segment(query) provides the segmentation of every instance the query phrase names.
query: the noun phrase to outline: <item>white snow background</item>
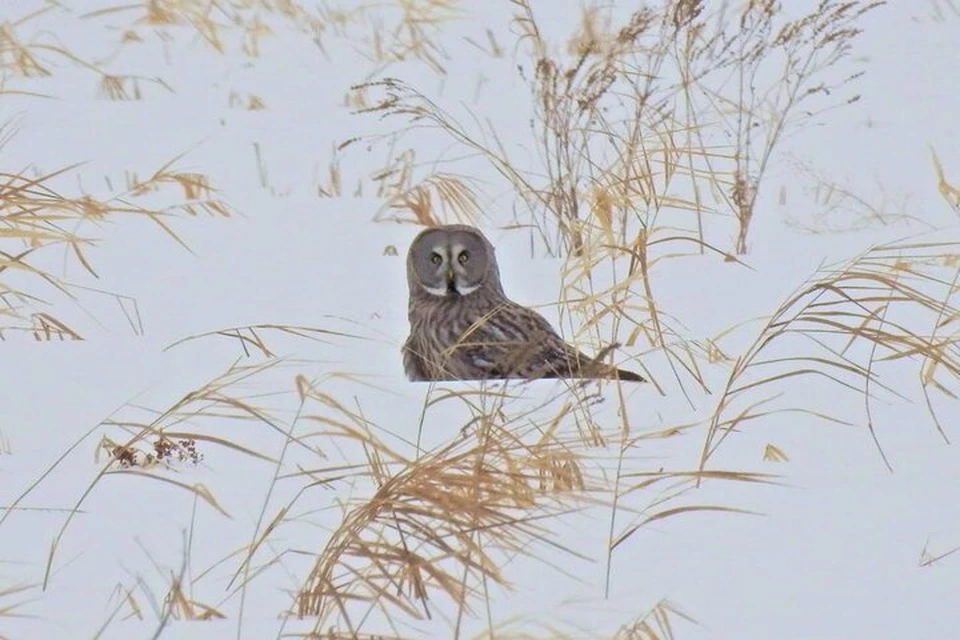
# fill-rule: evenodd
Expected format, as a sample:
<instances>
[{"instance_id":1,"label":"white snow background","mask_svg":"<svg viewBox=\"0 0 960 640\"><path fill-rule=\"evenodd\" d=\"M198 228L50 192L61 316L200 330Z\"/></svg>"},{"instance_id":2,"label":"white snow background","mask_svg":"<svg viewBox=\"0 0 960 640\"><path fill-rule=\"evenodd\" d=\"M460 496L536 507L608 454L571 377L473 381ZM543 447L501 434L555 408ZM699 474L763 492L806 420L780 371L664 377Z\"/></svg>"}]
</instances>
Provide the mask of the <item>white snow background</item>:
<instances>
[{"instance_id":1,"label":"white snow background","mask_svg":"<svg viewBox=\"0 0 960 640\"><path fill-rule=\"evenodd\" d=\"M279 459L298 405L293 378L299 374L385 430L378 435L399 448L421 437L424 450L458 439L467 414L448 402L427 410L419 433L428 385L407 382L398 350L407 332L404 254L419 226L373 219L383 205L368 177L385 165L384 149L347 148L342 154L343 198L318 195L336 144L350 137L391 129L374 115L354 115L343 100L351 85L373 77L400 77L449 111L491 120L516 158L532 157L530 93L519 77L509 2L461 3L460 14L433 34L449 53L444 76L415 59L383 68L362 55L370 29L346 27L320 34L323 51L310 35L274 18L255 58L241 53L237 34L225 35L225 53L216 52L188 26L132 26L144 39L113 56L137 10L83 16L110 3L70 1L17 28L23 39L66 47L116 73L163 79L172 91L144 79L142 100L112 101L98 95L96 74L47 51L56 73L47 78L4 78L4 88L47 94L49 98L0 93L0 119L15 131L0 153L0 171L32 175L84 163L55 181L60 192L108 198L123 186L125 171L147 176L179 154L177 170L204 172L237 216L185 216L169 221L189 251L148 221L133 215L86 223L75 231L98 240L88 251L99 277L94 280L66 251L48 250L47 263L72 282L135 298L144 331L135 331L113 296L87 291L76 304L45 288L41 292L86 340L35 342L29 334L5 332L0 351L0 638L141 638L264 638L309 631L315 621L284 616L347 503L365 488L311 486L253 560L247 588L241 584L247 545L308 481L301 475L272 480L320 460L290 451L281 467L200 441L203 461L153 471L182 484L207 486L228 516L172 484L121 473L100 480L64 529L69 513L109 460L95 449L101 434L122 435L101 421L142 415L128 404L162 409L232 366L262 364L228 337L208 337L166 347L190 335L260 323L315 326L363 337L267 338L282 359L241 386L247 397L272 410L279 430L233 420L206 423L208 432ZM678 504L718 504L756 513L694 512L651 522L613 552L609 597L603 596L611 509L595 506L542 523L570 553L544 543L497 561L512 590L495 588L477 598L460 632L606 638L665 599L696 622L671 615L673 637L683 639L960 638L960 555L921 562L960 546L960 454L938 434L922 403L914 367L889 366L880 375L906 379L907 400L886 396L872 407L878 437L895 470L887 471L865 426L862 398L805 377L784 386L794 405L857 416L858 426L835 425L796 413L776 414L741 425L711 461L715 468L778 473L777 484L708 483ZM851 55L839 64L867 71L851 88L861 100L822 114L783 140L763 183L742 266L710 254L669 261L656 274L657 300L697 339L770 313L823 264L850 259L875 244L920 234L925 241L956 239L958 217L938 192L931 148L954 178L960 170L959 14L946 2L893 2L866 15ZM530 250L530 233L514 228L514 196L499 186L481 192L486 218L478 223L495 244L506 291L516 301L538 308L569 336L571 318L557 310L563 260ZM642 340L617 352L618 362L638 355L661 386L624 384L629 422L640 433L708 418L726 376L723 367L706 369L712 395L694 392L688 404L664 360ZM797 227L824 210L800 164L876 204L902 202L914 221L872 225L857 232L808 234ZM361 630L414 637L451 637L457 606L439 594L427 604L433 618L416 620L394 611L395 628L376 609ZM634 452L636 469L695 469L706 426L678 438L651 441ZM189 548L185 591L227 617L213 621L164 620L163 599ZM558 52L580 21L580 3L540 0L532 5ZM518 407L532 407L564 390L562 382L511 383ZM433 131L412 134L424 167L459 152ZM957 401L940 396L937 407L948 439L959 438ZM612 384L594 416L609 429L621 421ZM463 40L485 41L484 29L492 29L507 55L491 59ZM0 1L0 21L15 21L44 3ZM761 326L754 321L723 344L735 357ZM230 107L230 93L261 96L264 110ZM767 442L787 452L789 462L763 461ZM386 23L396 18L399 3L377 7ZM631 2L614 2L617 16L636 8ZM0 237L0 249L15 253L21 249ZM351 197L362 179L364 196Z\"/></svg>"}]
</instances>

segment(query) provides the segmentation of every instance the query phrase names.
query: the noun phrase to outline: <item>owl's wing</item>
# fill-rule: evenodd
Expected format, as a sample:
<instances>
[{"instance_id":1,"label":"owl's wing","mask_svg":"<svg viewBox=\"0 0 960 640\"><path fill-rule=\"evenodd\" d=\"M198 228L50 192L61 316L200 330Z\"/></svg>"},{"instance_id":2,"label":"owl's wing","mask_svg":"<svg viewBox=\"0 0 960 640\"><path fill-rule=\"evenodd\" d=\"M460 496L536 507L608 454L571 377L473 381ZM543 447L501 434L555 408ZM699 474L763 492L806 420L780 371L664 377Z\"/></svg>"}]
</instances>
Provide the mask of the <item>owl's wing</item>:
<instances>
[{"instance_id":1,"label":"owl's wing","mask_svg":"<svg viewBox=\"0 0 960 640\"><path fill-rule=\"evenodd\" d=\"M571 376L582 356L559 337L547 320L535 311L513 303L505 303L476 323L465 334L459 347L460 357L476 370L476 378L551 378Z\"/></svg>"},{"instance_id":2,"label":"owl's wing","mask_svg":"<svg viewBox=\"0 0 960 640\"><path fill-rule=\"evenodd\" d=\"M643 377L631 371L622 370L603 362L604 352L595 357L587 356L563 340L544 317L531 309L509 302L492 313L467 336L461 354L476 371L476 377L489 378L617 378L627 381L646 381Z\"/></svg>"},{"instance_id":3,"label":"owl's wing","mask_svg":"<svg viewBox=\"0 0 960 640\"><path fill-rule=\"evenodd\" d=\"M402 348L402 352L404 371L410 381L423 381L431 379L423 358L420 354L421 350L412 333L405 342Z\"/></svg>"}]
</instances>

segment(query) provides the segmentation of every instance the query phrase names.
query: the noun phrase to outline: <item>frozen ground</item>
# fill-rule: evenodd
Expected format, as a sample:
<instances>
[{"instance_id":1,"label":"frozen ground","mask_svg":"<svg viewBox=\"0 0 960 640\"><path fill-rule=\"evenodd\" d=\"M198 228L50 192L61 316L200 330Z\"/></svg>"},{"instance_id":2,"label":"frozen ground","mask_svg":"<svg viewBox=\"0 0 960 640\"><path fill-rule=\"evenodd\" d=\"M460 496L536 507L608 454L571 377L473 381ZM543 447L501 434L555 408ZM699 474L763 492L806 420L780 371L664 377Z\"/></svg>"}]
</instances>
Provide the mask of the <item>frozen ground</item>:
<instances>
[{"instance_id":1,"label":"frozen ground","mask_svg":"<svg viewBox=\"0 0 960 640\"><path fill-rule=\"evenodd\" d=\"M374 69L344 38L326 35L326 58L309 36L291 29L262 39L260 57L215 53L194 35L164 40L142 27L144 40L109 63L112 71L165 79L174 92L144 81L141 101L110 101L97 97L95 76L61 61L54 76L15 84L54 98L0 96L0 121L12 121L18 132L0 154L3 172L86 163L57 183L61 191L108 196L130 170L147 175L182 152L177 168L205 172L238 216L181 218L171 224L190 246L188 252L146 220L115 218L77 230L102 240L90 252L100 277L96 281L55 250L48 259L78 283L135 298L143 328L134 332L112 297L88 291L81 300L89 315L59 297L56 309L84 329L85 342L37 342L15 335L0 344L0 500L7 507L49 468L56 466L0 525L0 608L17 603L18 617L0 616L0 638L61 638L150 637L159 626L162 596L185 565L191 596L228 616L212 622L169 622L163 638L263 638L310 629L309 622L282 617L350 493L313 486L295 506L305 517L281 529L252 563L262 572L241 591L243 549L303 484L284 477L270 491L277 465L208 445L201 466L182 465L157 475L210 489L227 516L169 483L120 474L99 481L64 531L67 516L107 461L95 455L105 419L143 417L130 405L164 408L234 364L250 365L236 341L221 336L171 345L186 336L255 323L307 325L359 335L314 342L286 337L272 339L283 362L241 386L244 395L272 409L279 431L240 421L207 421L205 431L278 458L298 405L292 379L300 373L383 429L397 446L420 439L424 450L457 438L464 412L445 404L428 413L418 434L426 387L404 380L398 349L407 332L404 254L417 226L371 220L383 203L370 188L352 198L353 184L382 167L383 156L358 150L344 156L344 198L320 198L316 193L336 143L378 125L343 106L344 92ZM787 413L754 423L729 439L715 465L780 474L779 485L709 484L690 502L733 506L763 514L693 513L648 524L616 550L609 599L603 589L610 510L597 507L559 519L549 527L574 556L546 545L501 565L515 591L493 590L464 628L479 634L489 621L550 636L548 624L575 636L608 635L666 598L698 622L673 627L679 639L950 638L960 626L960 556L921 566L924 552L935 556L960 546L960 456L938 434L913 396L913 402L880 402L873 408L877 431L896 472L887 472L866 430ZM771 311L822 263L851 258L874 243L926 232L925 239L955 239L957 217L937 194L931 146L955 178L960 167L960 95L951 79L960 77L959 16L944 3L900 2L870 14L853 57L866 60L860 102L824 115L786 140L764 187L744 268L709 256L671 263L658 275L659 302L700 338ZM528 98L508 59L491 61L466 54L445 81L414 63L388 70L449 106L462 104L494 120L519 150L528 136ZM795 160L877 201L908 195L907 209L922 221L815 237L789 225L817 210ZM527 234L503 229L512 221L510 192L485 193L488 219L480 223L496 244L507 293L522 303L548 305L558 297L560 261L530 254ZM629 388L625 405L635 430L651 430L707 417L716 399L703 393L688 404L655 354L646 362L665 389ZM83 19L76 8L50 13L25 30L96 58L109 56L120 34L103 26L128 24L126 13ZM694 468L703 436L693 434L677 441L652 441L633 464L639 468ZM488 25L510 43L506 3L479 5L442 37L452 53ZM401 623L399 633L444 638L454 608L441 599L431 603L432 620ZM812 408L860 410L856 397L831 395L825 385L788 390ZM542 2L544 22L563 35L577 23L574 8ZM517 387L516 407L532 406L562 389L556 382ZM230 93L260 95L268 108L252 111L228 106ZM956 400L939 403L948 437L959 438ZM304 451L287 454L282 473L320 462ZM617 425L615 395L609 389L596 420ZM791 457L781 464L762 461L763 445L773 442ZM37 2L0 5L4 21L27 14ZM439 146L420 160L428 164L450 151ZM130 590L141 608L137 616L121 595ZM724 379L719 369L706 372L715 389ZM39 589L56 539L46 590ZM475 83L483 74L487 85L474 101ZM332 371L354 373L354 378L327 379ZM555 305L542 311L559 326ZM5 587L29 589L3 597Z\"/></svg>"}]
</instances>

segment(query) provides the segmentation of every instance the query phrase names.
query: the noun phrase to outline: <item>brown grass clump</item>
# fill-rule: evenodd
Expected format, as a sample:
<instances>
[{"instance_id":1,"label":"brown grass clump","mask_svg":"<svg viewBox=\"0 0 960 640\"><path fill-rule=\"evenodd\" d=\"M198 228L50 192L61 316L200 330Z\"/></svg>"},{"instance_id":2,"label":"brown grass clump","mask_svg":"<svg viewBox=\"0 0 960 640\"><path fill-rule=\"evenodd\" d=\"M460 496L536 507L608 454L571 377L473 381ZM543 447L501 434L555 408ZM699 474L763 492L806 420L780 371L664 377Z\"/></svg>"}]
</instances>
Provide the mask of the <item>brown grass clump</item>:
<instances>
[{"instance_id":1,"label":"brown grass clump","mask_svg":"<svg viewBox=\"0 0 960 640\"><path fill-rule=\"evenodd\" d=\"M482 212L477 191L466 180L459 176L440 173L432 174L416 184L409 184L411 174L406 166L397 173L400 181L386 189L391 194L374 218L379 222L388 219L403 222L411 222L425 226L435 226L447 221L475 225L482 216ZM390 168L389 173L385 172L377 176L378 181L387 179L395 170ZM388 210L408 212L409 215L396 214L388 217L383 214Z\"/></svg>"},{"instance_id":2,"label":"brown grass clump","mask_svg":"<svg viewBox=\"0 0 960 640\"><path fill-rule=\"evenodd\" d=\"M298 616L316 616L315 631L332 627L356 635L371 612L380 611L391 621L397 614L414 619L433 618L433 609L451 602L458 612L451 624L458 634L464 616L473 614L492 585L509 585L499 566L506 556L529 553L542 546L575 554L551 540L546 521L575 507L566 499L576 496L587 497L591 488L578 453L552 429L523 424L531 418L510 416L503 408L508 396L492 389L475 396L462 393L440 393L428 403L464 402L471 415L458 435L444 445L410 457L386 445L359 416L335 406L330 398L301 379L300 390L305 401L336 409L335 416L304 411L302 419L320 424L325 439L344 442L363 452L364 465L338 466L306 472L314 484L362 483L370 493L345 505L343 517L319 553L304 584L297 595L294 611Z\"/></svg>"}]
</instances>

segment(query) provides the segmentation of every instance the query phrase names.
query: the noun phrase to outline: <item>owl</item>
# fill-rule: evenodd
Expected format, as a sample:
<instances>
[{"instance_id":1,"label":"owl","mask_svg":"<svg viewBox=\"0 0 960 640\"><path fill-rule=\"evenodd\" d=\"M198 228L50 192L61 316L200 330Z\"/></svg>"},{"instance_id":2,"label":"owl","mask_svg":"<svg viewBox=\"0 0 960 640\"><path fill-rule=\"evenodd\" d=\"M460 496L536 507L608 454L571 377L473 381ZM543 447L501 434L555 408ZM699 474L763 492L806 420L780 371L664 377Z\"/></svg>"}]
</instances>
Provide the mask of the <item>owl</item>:
<instances>
[{"instance_id":1,"label":"owl","mask_svg":"<svg viewBox=\"0 0 960 640\"><path fill-rule=\"evenodd\" d=\"M521 378L616 378L633 381L646 381L641 375L613 367L583 354L563 340L540 314L510 300L503 291L493 246L478 229L464 225L445 225L426 229L415 238L408 252L406 264L409 292L408 311L410 334L402 349L404 369L410 380L463 380Z\"/></svg>"}]
</instances>

